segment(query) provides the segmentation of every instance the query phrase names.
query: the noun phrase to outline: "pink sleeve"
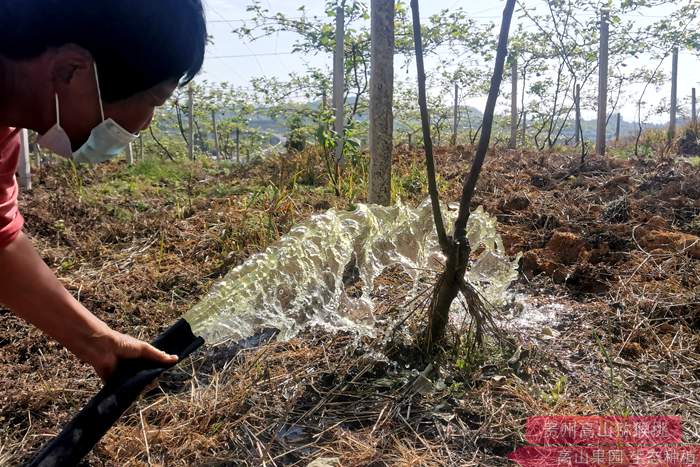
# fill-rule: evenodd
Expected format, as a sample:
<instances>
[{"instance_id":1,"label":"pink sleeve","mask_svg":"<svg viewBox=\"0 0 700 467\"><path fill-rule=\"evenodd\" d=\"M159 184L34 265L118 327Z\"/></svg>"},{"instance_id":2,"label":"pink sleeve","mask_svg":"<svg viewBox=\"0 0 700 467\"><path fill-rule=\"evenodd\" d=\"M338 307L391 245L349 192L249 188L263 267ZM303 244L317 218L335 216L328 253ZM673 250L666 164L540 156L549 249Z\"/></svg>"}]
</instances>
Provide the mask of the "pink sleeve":
<instances>
[{"instance_id":1,"label":"pink sleeve","mask_svg":"<svg viewBox=\"0 0 700 467\"><path fill-rule=\"evenodd\" d=\"M0 129L0 248L4 248L14 241L19 235L23 227L24 222L23 218L19 212L17 200L19 190L15 174L19 157L20 147L19 137L16 131L9 129Z\"/></svg>"}]
</instances>

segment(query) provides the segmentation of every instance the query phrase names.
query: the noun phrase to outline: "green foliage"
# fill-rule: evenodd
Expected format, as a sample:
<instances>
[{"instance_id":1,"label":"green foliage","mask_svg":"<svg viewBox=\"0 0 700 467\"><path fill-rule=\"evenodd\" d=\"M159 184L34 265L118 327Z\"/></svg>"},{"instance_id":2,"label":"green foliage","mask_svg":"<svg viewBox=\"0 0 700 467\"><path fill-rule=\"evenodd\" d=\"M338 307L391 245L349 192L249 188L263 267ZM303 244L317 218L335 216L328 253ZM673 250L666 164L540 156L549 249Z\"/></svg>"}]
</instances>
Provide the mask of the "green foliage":
<instances>
[{"instance_id":1,"label":"green foliage","mask_svg":"<svg viewBox=\"0 0 700 467\"><path fill-rule=\"evenodd\" d=\"M597 87L593 85L597 76L600 13L602 8L608 8L610 20L610 51L609 108L610 116L616 113L621 103L628 101L637 102L640 124L649 117L664 112L661 108L648 109L644 97L647 89L663 82L665 78L659 67L669 55L673 47L680 46L698 50L698 31L690 26L700 11L700 4L692 1L680 6L671 0L647 1L624 1L618 5L613 2L602 4L597 0L575 1L571 0L530 2L520 1L520 6L526 19L535 26L534 30L520 28L511 38L511 51L517 58L523 93L531 99L527 109L530 118L534 142L539 149L550 148L560 142L563 135L572 135L566 128L575 113L574 97L576 86L582 86L582 110L597 110ZM648 8L665 4L671 11L668 16L651 23L639 22L638 17L645 14ZM659 64L630 67L631 62L642 56L660 60ZM634 94L640 88L634 84L641 84L644 89L640 95Z\"/></svg>"},{"instance_id":2,"label":"green foliage","mask_svg":"<svg viewBox=\"0 0 700 467\"><path fill-rule=\"evenodd\" d=\"M304 150L306 146L306 132L304 131L304 127L301 115L297 114L293 114L287 121L288 134L287 138L286 147L289 152L300 152Z\"/></svg>"},{"instance_id":3,"label":"green foliage","mask_svg":"<svg viewBox=\"0 0 700 467\"><path fill-rule=\"evenodd\" d=\"M652 157L665 153L668 146L668 134L666 128L655 128L643 130L639 140L638 155L642 157Z\"/></svg>"},{"instance_id":4,"label":"green foliage","mask_svg":"<svg viewBox=\"0 0 700 467\"><path fill-rule=\"evenodd\" d=\"M542 391L541 396L542 400L551 405L555 405L565 396L568 379L565 375L562 375L551 387L548 392Z\"/></svg>"},{"instance_id":5,"label":"green foliage","mask_svg":"<svg viewBox=\"0 0 700 467\"><path fill-rule=\"evenodd\" d=\"M661 66L673 47L700 50L700 30L692 23L700 13L699 2L625 0L621 2L558 0L520 1L520 27L512 33L509 50L517 58L522 110L528 111L527 143L544 150L573 142L574 90L579 84L583 89L581 106L584 113L596 110L598 58L599 14L604 5L610 10L611 40L609 109L611 119L623 102L637 102L639 128L652 117L668 112L668 104L652 105L645 101L645 92L667 81ZM332 132L334 115L331 106L331 70L309 66L303 72L293 73L284 79L264 76L252 79L252 89L240 89L227 84L198 83L194 85L194 142L196 158L244 161L254 159L286 137L288 151L303 151L312 139L319 145L330 174L335 172L333 157L336 135ZM496 39L494 22L477 21L465 10L454 7L429 17L423 24L424 52L432 62L428 74L428 96L432 133L437 146L453 142L454 84L459 86L456 144L474 144L480 135L481 113L464 105L465 100L484 96L489 88ZM343 142L345 160L354 165L367 140L370 46L369 0L349 0L342 2L346 17L344 101L347 131ZM269 10L265 1L251 0L247 8L249 18L232 32L248 42L283 33L294 35L293 53L331 55L335 48L335 0L325 0L324 14L310 15L302 5L293 16ZM136 154L156 152L164 158L179 160L187 159L189 98L187 89L179 89L165 107L158 111L150 131L144 134ZM395 82L394 109L396 138L417 145L422 144L415 83L412 79ZM397 62L407 72L414 58L410 13L406 0L396 2L395 30ZM511 119L506 113L496 118L494 138L496 143L506 142ZM660 4L669 10L667 17L641 22L635 20ZM647 138L637 152L649 153L658 149L655 142ZM642 56L660 60L658 64L631 66ZM329 176L338 189L340 174ZM587 139L595 129L585 127Z\"/></svg>"},{"instance_id":6,"label":"green foliage","mask_svg":"<svg viewBox=\"0 0 700 467\"><path fill-rule=\"evenodd\" d=\"M160 183L180 182L186 179L189 174L189 164L181 162L174 162L151 157L142 160L132 166L127 167L123 173L123 178L136 178L151 183L155 182Z\"/></svg>"},{"instance_id":7,"label":"green foliage","mask_svg":"<svg viewBox=\"0 0 700 467\"><path fill-rule=\"evenodd\" d=\"M392 177L392 197L394 200L399 199L406 199L420 197L424 196L427 192L427 176L424 168L421 164L413 163L408 173L404 174L398 174L394 173Z\"/></svg>"},{"instance_id":8,"label":"green foliage","mask_svg":"<svg viewBox=\"0 0 700 467\"><path fill-rule=\"evenodd\" d=\"M690 124L681 130L681 134L677 141L678 152L681 154L691 156L700 156L700 126Z\"/></svg>"},{"instance_id":9,"label":"green foliage","mask_svg":"<svg viewBox=\"0 0 700 467\"><path fill-rule=\"evenodd\" d=\"M440 63L430 79L435 87L451 88L455 74L449 68L460 64L464 66L463 74L468 74L468 68L479 63L483 68L482 81L476 85L470 80L464 80L464 88L483 89L488 80L485 63L492 59L495 41L492 24L480 24L461 8L451 8L430 17L423 26L424 50L426 54L438 56L439 51L445 48L451 51L449 55L440 54ZM264 2L255 0L246 8L251 16L250 20L234 31L241 39L253 41L279 33L293 33L296 39L292 52L303 54L333 54L336 45L335 32L335 10L338 3L334 0L326 0L325 16L309 16L303 6L298 9L301 16L294 17L270 11ZM370 37L368 1L343 1L346 27L345 42L345 105L348 124L359 123L365 119L367 110L367 95L369 91ZM292 74L286 82L273 78L259 78L253 81L255 89L271 107L289 107L290 96L317 100L330 94L329 71L309 68L304 75ZM396 49L398 55L404 59L403 65L407 70L413 59L412 23L406 2L398 1L396 5L395 25ZM447 118L441 118L437 126L438 131L444 129ZM467 64L460 57L465 55L473 57ZM415 99L408 103L415 105Z\"/></svg>"},{"instance_id":10,"label":"green foliage","mask_svg":"<svg viewBox=\"0 0 700 467\"><path fill-rule=\"evenodd\" d=\"M459 347L457 348L454 362L456 369L460 371L466 381L473 380L472 376L486 363L489 355L488 350L474 345L474 336L470 334L462 337Z\"/></svg>"},{"instance_id":11,"label":"green foliage","mask_svg":"<svg viewBox=\"0 0 700 467\"><path fill-rule=\"evenodd\" d=\"M241 155L249 156L259 153L264 147L268 146L279 129L255 123L266 118L260 111L253 96L226 83L212 85L205 81L197 84L192 84L194 95L194 141L196 157L215 158L232 160ZM164 107L158 109L149 132L144 136L144 152L160 153L162 157L177 159L186 158L189 132L189 97L187 89L178 89ZM219 146L219 155L215 151L217 141ZM216 134L214 130L214 120L216 120Z\"/></svg>"}]
</instances>

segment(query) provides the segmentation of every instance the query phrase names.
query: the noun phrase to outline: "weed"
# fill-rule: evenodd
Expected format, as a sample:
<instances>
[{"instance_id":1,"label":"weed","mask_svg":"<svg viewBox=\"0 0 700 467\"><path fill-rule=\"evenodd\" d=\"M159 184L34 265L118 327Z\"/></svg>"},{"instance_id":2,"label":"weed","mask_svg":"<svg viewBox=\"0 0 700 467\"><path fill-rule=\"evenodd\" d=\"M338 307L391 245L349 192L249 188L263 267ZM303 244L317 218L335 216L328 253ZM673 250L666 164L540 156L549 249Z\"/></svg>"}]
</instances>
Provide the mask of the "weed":
<instances>
[{"instance_id":1,"label":"weed","mask_svg":"<svg viewBox=\"0 0 700 467\"><path fill-rule=\"evenodd\" d=\"M82 176L79 170L77 165L74 161L70 160L71 171L70 173L69 182L73 191L77 196L79 203L82 199L84 194L83 185L83 181Z\"/></svg>"},{"instance_id":2,"label":"weed","mask_svg":"<svg viewBox=\"0 0 700 467\"><path fill-rule=\"evenodd\" d=\"M566 375L561 375L558 379L548 392L541 391L541 399L545 402L551 405L555 405L565 396L566 392L567 384L568 380Z\"/></svg>"}]
</instances>

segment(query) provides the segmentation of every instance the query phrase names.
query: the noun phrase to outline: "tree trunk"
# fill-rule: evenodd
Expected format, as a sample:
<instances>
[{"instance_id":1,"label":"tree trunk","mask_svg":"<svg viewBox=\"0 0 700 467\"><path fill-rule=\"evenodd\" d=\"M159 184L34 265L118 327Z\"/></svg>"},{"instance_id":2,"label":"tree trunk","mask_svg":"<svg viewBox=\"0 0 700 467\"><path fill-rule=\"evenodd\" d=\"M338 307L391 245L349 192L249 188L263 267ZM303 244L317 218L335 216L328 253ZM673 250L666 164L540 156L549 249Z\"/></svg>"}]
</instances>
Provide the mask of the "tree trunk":
<instances>
[{"instance_id":1,"label":"tree trunk","mask_svg":"<svg viewBox=\"0 0 700 467\"><path fill-rule=\"evenodd\" d=\"M369 193L368 198L369 203L387 206L391 204L391 185L393 141L393 91L394 69L394 23L395 9L393 0L372 0L371 5L371 89L369 114L370 120L369 131L370 153Z\"/></svg>"}]
</instances>

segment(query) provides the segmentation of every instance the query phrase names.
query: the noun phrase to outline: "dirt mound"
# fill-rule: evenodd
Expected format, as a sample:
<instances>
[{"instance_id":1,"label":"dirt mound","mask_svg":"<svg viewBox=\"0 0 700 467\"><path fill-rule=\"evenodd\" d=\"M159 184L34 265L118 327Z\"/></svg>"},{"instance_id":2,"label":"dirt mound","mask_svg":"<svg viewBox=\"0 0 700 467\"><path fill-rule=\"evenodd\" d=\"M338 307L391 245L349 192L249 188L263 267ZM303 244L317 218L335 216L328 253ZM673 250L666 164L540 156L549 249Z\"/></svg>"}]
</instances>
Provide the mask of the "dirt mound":
<instances>
[{"instance_id":1,"label":"dirt mound","mask_svg":"<svg viewBox=\"0 0 700 467\"><path fill-rule=\"evenodd\" d=\"M641 227L638 231L638 240L640 245L651 254L667 253L686 254L692 258L696 259L700 259L700 238L694 235L680 232L667 231Z\"/></svg>"},{"instance_id":2,"label":"dirt mound","mask_svg":"<svg viewBox=\"0 0 700 467\"><path fill-rule=\"evenodd\" d=\"M501 203L500 208L501 211L505 212L522 211L526 209L531 205L530 201L527 197L520 195L515 195Z\"/></svg>"},{"instance_id":3,"label":"dirt mound","mask_svg":"<svg viewBox=\"0 0 700 467\"><path fill-rule=\"evenodd\" d=\"M565 264L573 264L578 261L579 257L586 247L586 242L576 235L570 232L555 231L547 246L548 250Z\"/></svg>"}]
</instances>

